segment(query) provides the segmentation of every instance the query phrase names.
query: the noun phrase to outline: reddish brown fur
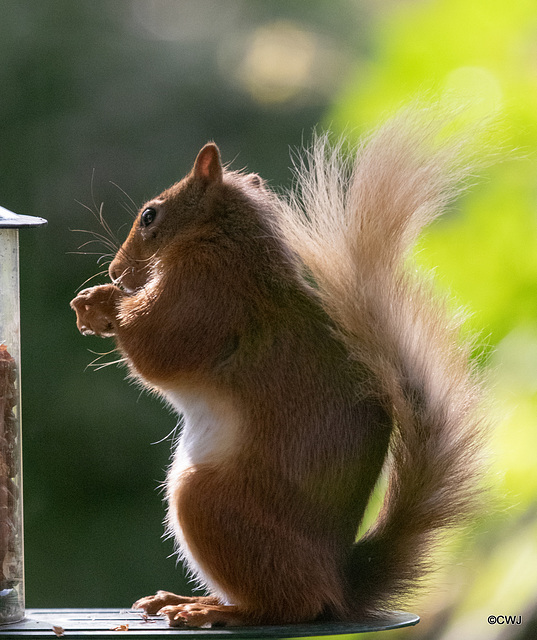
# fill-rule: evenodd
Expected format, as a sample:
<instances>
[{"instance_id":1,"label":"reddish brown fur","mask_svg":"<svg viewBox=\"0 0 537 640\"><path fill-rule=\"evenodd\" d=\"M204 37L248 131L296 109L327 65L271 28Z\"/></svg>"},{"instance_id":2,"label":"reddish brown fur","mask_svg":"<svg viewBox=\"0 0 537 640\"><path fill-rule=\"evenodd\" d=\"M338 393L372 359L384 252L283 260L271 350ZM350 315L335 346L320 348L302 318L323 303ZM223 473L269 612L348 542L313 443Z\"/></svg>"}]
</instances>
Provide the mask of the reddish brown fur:
<instances>
[{"instance_id":1,"label":"reddish brown fur","mask_svg":"<svg viewBox=\"0 0 537 640\"><path fill-rule=\"evenodd\" d=\"M244 624L305 622L325 617L346 620L373 613L413 579L411 555L432 530L444 523L437 507L428 518L407 499L397 498L401 481L425 500L417 488L433 467L426 464L413 485L403 470L407 461L400 461L385 508L397 517L382 516L377 528L364 542L354 546L355 535L387 454L395 418L404 428L407 405L375 359L367 356L362 338L348 338L346 324L327 315L335 307L306 282L301 262L281 231L277 213L281 205L257 177L223 171L216 146L210 143L201 151L190 175L144 206L127 239L109 268L114 283L85 290L73 301L81 331L114 336L135 374L185 411L185 430L168 477L169 526L178 538L194 573L206 584L215 597L194 601L163 592L136 603L152 613L162 610L173 624ZM437 489L446 470L433 471L430 500L439 501ZM431 441L431 458L446 437L443 431ZM392 343L378 350L387 354L386 367L391 367ZM404 500L417 521L405 524ZM421 421L417 404L407 419L412 423ZM148 207L157 217L145 226L143 215ZM368 331L364 314L353 322ZM403 457L403 448L394 448L395 456ZM381 337L385 334L381 319L378 325ZM439 408L439 423L447 421Z\"/></svg>"}]
</instances>

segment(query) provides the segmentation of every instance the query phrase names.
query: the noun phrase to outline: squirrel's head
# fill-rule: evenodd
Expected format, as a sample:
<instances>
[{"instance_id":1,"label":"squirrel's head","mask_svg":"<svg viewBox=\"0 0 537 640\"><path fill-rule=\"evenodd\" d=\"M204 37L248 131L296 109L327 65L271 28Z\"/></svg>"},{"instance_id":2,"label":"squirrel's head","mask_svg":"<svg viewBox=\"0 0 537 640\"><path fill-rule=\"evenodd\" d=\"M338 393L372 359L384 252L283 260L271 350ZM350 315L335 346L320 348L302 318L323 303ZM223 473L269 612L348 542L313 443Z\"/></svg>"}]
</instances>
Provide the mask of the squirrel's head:
<instances>
[{"instance_id":1,"label":"squirrel's head","mask_svg":"<svg viewBox=\"0 0 537 640\"><path fill-rule=\"evenodd\" d=\"M121 286L128 291L133 291L145 285L156 266L164 260L167 248L173 245L173 240L178 237L184 239L199 232L209 223L213 213L215 196L220 192L225 176L233 176L243 184L257 190L262 186L262 181L256 174L244 175L228 173L223 169L218 148L215 143L208 143L200 151L191 171L187 176L155 198L149 201L140 209L129 235L117 253L109 268L109 274L113 282Z\"/></svg>"},{"instance_id":2,"label":"squirrel's head","mask_svg":"<svg viewBox=\"0 0 537 640\"><path fill-rule=\"evenodd\" d=\"M222 183L223 171L218 148L214 143L208 143L200 151L190 174L155 198L144 204L137 216L126 240L117 253L109 268L109 274L113 282L120 285L128 291L133 291L145 285L164 247L168 246L181 230L187 231L194 223L199 224L204 213L199 209L205 193Z\"/></svg>"},{"instance_id":3,"label":"squirrel's head","mask_svg":"<svg viewBox=\"0 0 537 640\"><path fill-rule=\"evenodd\" d=\"M193 241L213 225L219 208L216 204L224 189L229 199L230 189L250 194L266 192L263 180L256 174L245 174L227 171L223 168L218 147L212 142L206 144L199 152L191 172L181 180L155 198L147 202L140 210L126 240L118 251L109 268L109 274L113 282L121 286L128 291L134 291L144 286L155 269L166 261L167 251L173 252L175 238L184 243L189 238Z\"/></svg>"}]
</instances>

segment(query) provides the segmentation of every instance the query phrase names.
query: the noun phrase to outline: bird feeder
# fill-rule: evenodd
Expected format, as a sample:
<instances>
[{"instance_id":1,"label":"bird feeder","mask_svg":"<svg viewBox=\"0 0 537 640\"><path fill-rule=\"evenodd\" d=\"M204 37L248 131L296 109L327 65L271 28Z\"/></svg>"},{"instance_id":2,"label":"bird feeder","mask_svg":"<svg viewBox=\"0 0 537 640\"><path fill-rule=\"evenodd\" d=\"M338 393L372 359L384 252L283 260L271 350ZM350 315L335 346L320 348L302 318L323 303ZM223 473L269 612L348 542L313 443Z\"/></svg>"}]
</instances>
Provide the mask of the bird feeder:
<instances>
[{"instance_id":1,"label":"bird feeder","mask_svg":"<svg viewBox=\"0 0 537 640\"><path fill-rule=\"evenodd\" d=\"M18 240L19 229L47 224L45 219L35 217L18 215L0 206L0 625L24 619L24 569L23 546L21 419L20 352L19 247Z\"/></svg>"}]
</instances>

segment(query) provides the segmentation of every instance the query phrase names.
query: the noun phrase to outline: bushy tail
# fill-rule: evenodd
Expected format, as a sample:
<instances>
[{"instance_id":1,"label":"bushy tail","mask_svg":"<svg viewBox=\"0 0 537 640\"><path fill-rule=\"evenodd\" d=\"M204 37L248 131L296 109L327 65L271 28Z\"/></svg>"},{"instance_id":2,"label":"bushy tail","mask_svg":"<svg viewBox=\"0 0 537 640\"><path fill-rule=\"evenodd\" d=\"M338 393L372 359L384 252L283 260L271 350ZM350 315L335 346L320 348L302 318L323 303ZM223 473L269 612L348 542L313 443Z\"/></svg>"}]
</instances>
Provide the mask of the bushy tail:
<instances>
[{"instance_id":1,"label":"bushy tail","mask_svg":"<svg viewBox=\"0 0 537 640\"><path fill-rule=\"evenodd\" d=\"M409 109L398 114L361 145L352 164L343 159L342 149L330 147L325 137L316 140L297 170L297 189L279 209L283 233L313 275L326 309L337 325L353 357L366 365L371 373L371 391L385 402L395 422L388 490L378 520L352 550L349 576L364 612L395 605L426 571L428 553L440 530L461 523L475 505L477 468L484 424L480 412L481 386L470 362L471 343L461 338L461 317L437 294L429 277L419 273L410 255L420 231L444 210L447 204L460 192L475 165L466 135L462 132L458 118L431 117L426 109Z\"/></svg>"}]
</instances>

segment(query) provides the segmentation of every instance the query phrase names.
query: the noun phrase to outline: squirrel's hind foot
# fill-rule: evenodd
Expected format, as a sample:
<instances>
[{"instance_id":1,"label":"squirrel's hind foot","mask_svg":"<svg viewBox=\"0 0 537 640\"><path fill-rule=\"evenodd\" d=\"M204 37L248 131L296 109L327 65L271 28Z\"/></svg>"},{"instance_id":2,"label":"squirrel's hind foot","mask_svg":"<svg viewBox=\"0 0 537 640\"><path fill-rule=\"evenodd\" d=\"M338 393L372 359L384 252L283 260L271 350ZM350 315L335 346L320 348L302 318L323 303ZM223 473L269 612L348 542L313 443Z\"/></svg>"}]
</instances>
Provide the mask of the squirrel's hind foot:
<instances>
[{"instance_id":1,"label":"squirrel's hind foot","mask_svg":"<svg viewBox=\"0 0 537 640\"><path fill-rule=\"evenodd\" d=\"M156 615L165 607L177 605L193 604L214 605L218 605L220 601L215 597L208 596L206 597L196 597L182 596L166 591L160 590L154 595L144 597L136 601L132 606L133 609L141 609L150 615Z\"/></svg>"},{"instance_id":2,"label":"squirrel's hind foot","mask_svg":"<svg viewBox=\"0 0 537 640\"><path fill-rule=\"evenodd\" d=\"M215 605L196 602L196 603L172 605L166 606L159 610L158 614L167 616L170 627L177 627L186 626L191 627L198 627L212 626L216 627L229 626L243 626L248 623L241 615L237 607L233 605Z\"/></svg>"}]
</instances>

